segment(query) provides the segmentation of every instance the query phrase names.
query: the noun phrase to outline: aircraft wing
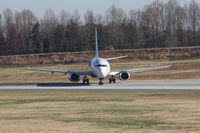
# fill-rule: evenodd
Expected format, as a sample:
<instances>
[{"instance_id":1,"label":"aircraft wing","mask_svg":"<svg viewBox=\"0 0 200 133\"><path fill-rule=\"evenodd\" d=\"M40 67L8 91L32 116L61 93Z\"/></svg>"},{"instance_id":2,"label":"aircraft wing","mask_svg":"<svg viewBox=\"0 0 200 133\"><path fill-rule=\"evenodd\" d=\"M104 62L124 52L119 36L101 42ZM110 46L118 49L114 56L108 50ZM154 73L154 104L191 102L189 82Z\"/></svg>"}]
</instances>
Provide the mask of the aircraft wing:
<instances>
[{"instance_id":1,"label":"aircraft wing","mask_svg":"<svg viewBox=\"0 0 200 133\"><path fill-rule=\"evenodd\" d=\"M81 71L72 71L60 70L56 70L42 69L38 69L30 68L26 68L27 70L34 71L48 72L54 73L58 73L71 74L76 73L80 75L91 75L91 71L79 72Z\"/></svg>"},{"instance_id":2,"label":"aircraft wing","mask_svg":"<svg viewBox=\"0 0 200 133\"><path fill-rule=\"evenodd\" d=\"M126 73L139 72L147 71L160 69L169 68L172 66L170 65L166 66L162 66L152 67L142 68L134 69L119 71L112 71L111 70L110 75L117 75L121 73L125 73L126 71Z\"/></svg>"}]
</instances>

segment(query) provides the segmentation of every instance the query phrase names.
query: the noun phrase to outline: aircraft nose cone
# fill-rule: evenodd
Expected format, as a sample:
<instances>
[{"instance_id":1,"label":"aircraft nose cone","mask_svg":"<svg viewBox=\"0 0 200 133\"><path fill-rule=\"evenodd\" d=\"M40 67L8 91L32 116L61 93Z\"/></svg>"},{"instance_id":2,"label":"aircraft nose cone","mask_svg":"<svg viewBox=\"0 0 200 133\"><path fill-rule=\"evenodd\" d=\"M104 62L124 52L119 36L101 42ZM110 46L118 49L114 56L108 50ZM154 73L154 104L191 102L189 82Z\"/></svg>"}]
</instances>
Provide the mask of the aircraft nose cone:
<instances>
[{"instance_id":1,"label":"aircraft nose cone","mask_svg":"<svg viewBox=\"0 0 200 133\"><path fill-rule=\"evenodd\" d=\"M101 70L101 75L100 73L101 77L101 78L105 78L108 74L106 70L102 69Z\"/></svg>"},{"instance_id":2,"label":"aircraft nose cone","mask_svg":"<svg viewBox=\"0 0 200 133\"><path fill-rule=\"evenodd\" d=\"M102 76L105 78L107 75L107 73L102 73Z\"/></svg>"}]
</instances>

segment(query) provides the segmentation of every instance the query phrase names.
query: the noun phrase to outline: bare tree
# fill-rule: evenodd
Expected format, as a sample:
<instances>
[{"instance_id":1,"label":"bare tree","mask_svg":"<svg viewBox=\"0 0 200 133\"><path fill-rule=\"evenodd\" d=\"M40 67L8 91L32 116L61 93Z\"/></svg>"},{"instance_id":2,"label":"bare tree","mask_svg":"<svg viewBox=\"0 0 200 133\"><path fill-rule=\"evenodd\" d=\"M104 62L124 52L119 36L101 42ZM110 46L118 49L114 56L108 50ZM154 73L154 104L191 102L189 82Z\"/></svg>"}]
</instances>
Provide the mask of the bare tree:
<instances>
[{"instance_id":1,"label":"bare tree","mask_svg":"<svg viewBox=\"0 0 200 133\"><path fill-rule=\"evenodd\" d=\"M145 11L144 9L141 19L146 40L146 47L159 47L159 46L163 40L161 40L161 36L163 35L161 31L163 30L163 13L164 7L163 3L158 0L155 0L155 1L145 7Z\"/></svg>"},{"instance_id":2,"label":"bare tree","mask_svg":"<svg viewBox=\"0 0 200 133\"><path fill-rule=\"evenodd\" d=\"M165 23L167 32L169 32L171 34L173 32L175 32L177 24L176 26L176 9L179 5L178 1L176 0L169 0L169 1L165 6L165 10L166 14L165 19L166 25Z\"/></svg>"},{"instance_id":3,"label":"bare tree","mask_svg":"<svg viewBox=\"0 0 200 133\"><path fill-rule=\"evenodd\" d=\"M76 9L73 13L71 17L71 21L76 24L79 25L82 23L81 20L81 15L78 9Z\"/></svg>"},{"instance_id":4,"label":"bare tree","mask_svg":"<svg viewBox=\"0 0 200 133\"><path fill-rule=\"evenodd\" d=\"M54 44L56 48L57 49L61 51L67 51L68 40L67 33L67 28L70 23L70 22L72 15L69 13L63 10L59 15L59 23L54 31L54 37L55 35Z\"/></svg>"},{"instance_id":5,"label":"bare tree","mask_svg":"<svg viewBox=\"0 0 200 133\"><path fill-rule=\"evenodd\" d=\"M180 6L179 5L176 9L176 29L174 37L175 35L177 40L177 45L179 45L184 43L188 40L187 39L184 34L186 33L184 33L187 29L187 10L185 6L185 8Z\"/></svg>"},{"instance_id":6,"label":"bare tree","mask_svg":"<svg viewBox=\"0 0 200 133\"><path fill-rule=\"evenodd\" d=\"M121 9L116 7L114 5L112 6L107 10L105 14L106 22L108 24L119 24L123 23L126 17L126 16L125 12Z\"/></svg>"},{"instance_id":7,"label":"bare tree","mask_svg":"<svg viewBox=\"0 0 200 133\"><path fill-rule=\"evenodd\" d=\"M54 31L56 28L58 24L58 19L55 13L52 9L49 9L45 11L43 19L41 21L41 30L42 30L45 37L43 38L49 40L46 42L50 43L47 45L50 45L44 48L46 49L50 49L48 50L53 51L55 49L54 44ZM46 45L45 43L44 45Z\"/></svg>"},{"instance_id":8,"label":"bare tree","mask_svg":"<svg viewBox=\"0 0 200 133\"><path fill-rule=\"evenodd\" d=\"M3 30L3 24L2 19L2 15L0 13L0 30Z\"/></svg>"},{"instance_id":9,"label":"bare tree","mask_svg":"<svg viewBox=\"0 0 200 133\"><path fill-rule=\"evenodd\" d=\"M4 53L5 47L4 49L5 43L5 41L3 33L3 30L2 17L0 13L0 55L3 55Z\"/></svg>"},{"instance_id":10,"label":"bare tree","mask_svg":"<svg viewBox=\"0 0 200 133\"><path fill-rule=\"evenodd\" d=\"M17 29L20 33L20 36L22 47L25 51L30 50L31 50L33 46L31 45L33 45L31 41L31 34L33 26L38 22L38 20L36 16L34 15L32 11L28 10L24 10L21 12L16 12L15 15L15 24Z\"/></svg>"},{"instance_id":11,"label":"bare tree","mask_svg":"<svg viewBox=\"0 0 200 133\"><path fill-rule=\"evenodd\" d=\"M92 25L90 24L95 24L95 20L96 22L95 17L92 10L88 10L85 14L84 21L85 19L85 24L88 25L86 24Z\"/></svg>"},{"instance_id":12,"label":"bare tree","mask_svg":"<svg viewBox=\"0 0 200 133\"><path fill-rule=\"evenodd\" d=\"M196 1L192 0L189 5L188 10L189 24L189 28L192 32L192 37L191 37L193 45L194 45L195 41L197 37L197 34L196 34L199 29L199 27L198 27L200 23L200 17L199 19L200 15L200 9L198 3Z\"/></svg>"},{"instance_id":13,"label":"bare tree","mask_svg":"<svg viewBox=\"0 0 200 133\"><path fill-rule=\"evenodd\" d=\"M13 12L9 9L7 9L3 11L3 29L5 37L6 41L5 39L6 43L6 48L5 46L6 50L9 50L11 46L11 27L12 27L14 23L13 18Z\"/></svg>"},{"instance_id":14,"label":"bare tree","mask_svg":"<svg viewBox=\"0 0 200 133\"><path fill-rule=\"evenodd\" d=\"M200 9L198 5L199 4L195 2L197 1L192 0L189 5L188 10L189 21L190 29L194 32L198 30L197 27L198 29L198 22L199 24L198 20L199 22L198 18L200 14L200 12L199 14Z\"/></svg>"},{"instance_id":15,"label":"bare tree","mask_svg":"<svg viewBox=\"0 0 200 133\"><path fill-rule=\"evenodd\" d=\"M96 24L99 25L105 26L105 19L102 15L98 14L100 15L96 15Z\"/></svg>"},{"instance_id":16,"label":"bare tree","mask_svg":"<svg viewBox=\"0 0 200 133\"><path fill-rule=\"evenodd\" d=\"M167 44L165 45L170 46L177 46L177 38L174 33L176 32L177 28L177 18L176 13L177 9L179 6L180 5L177 0L169 0L169 2L165 4L165 24L166 38L166 42Z\"/></svg>"},{"instance_id":17,"label":"bare tree","mask_svg":"<svg viewBox=\"0 0 200 133\"><path fill-rule=\"evenodd\" d=\"M69 22L71 18L71 14L66 12L66 11L63 10L60 14L59 17L60 17L59 20L60 24L64 26L68 26L67 25Z\"/></svg>"},{"instance_id":18,"label":"bare tree","mask_svg":"<svg viewBox=\"0 0 200 133\"><path fill-rule=\"evenodd\" d=\"M141 46L138 44L141 44L143 40L142 39L142 35L139 34L141 34L140 23L140 15L139 11L134 10L130 10L132 11L129 11L128 18L128 22L126 27L125 34L126 39L132 48L138 48Z\"/></svg>"},{"instance_id":19,"label":"bare tree","mask_svg":"<svg viewBox=\"0 0 200 133\"><path fill-rule=\"evenodd\" d=\"M111 39L111 43L109 47L109 45L106 47L110 48L111 45L115 47L116 48L120 48L125 46L121 45L123 44L124 36L121 26L126 22L126 19L127 17L125 13L122 9L118 8L117 9L114 5L112 6L106 11L105 16L106 20L105 20L107 25L109 25L110 36L108 37Z\"/></svg>"}]
</instances>

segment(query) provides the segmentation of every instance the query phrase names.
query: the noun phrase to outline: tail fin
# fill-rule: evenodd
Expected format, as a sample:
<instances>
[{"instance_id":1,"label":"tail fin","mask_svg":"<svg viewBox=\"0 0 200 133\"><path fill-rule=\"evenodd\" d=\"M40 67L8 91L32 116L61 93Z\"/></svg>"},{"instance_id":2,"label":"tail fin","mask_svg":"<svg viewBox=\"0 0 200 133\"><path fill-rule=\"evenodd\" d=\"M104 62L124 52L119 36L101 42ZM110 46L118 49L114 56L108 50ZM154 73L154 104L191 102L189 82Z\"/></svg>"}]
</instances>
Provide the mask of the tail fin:
<instances>
[{"instance_id":1,"label":"tail fin","mask_svg":"<svg viewBox=\"0 0 200 133\"><path fill-rule=\"evenodd\" d=\"M97 58L99 58L99 54L98 45L98 41L97 28L95 28L95 34L96 46L95 45L96 49L95 51L96 57Z\"/></svg>"}]
</instances>

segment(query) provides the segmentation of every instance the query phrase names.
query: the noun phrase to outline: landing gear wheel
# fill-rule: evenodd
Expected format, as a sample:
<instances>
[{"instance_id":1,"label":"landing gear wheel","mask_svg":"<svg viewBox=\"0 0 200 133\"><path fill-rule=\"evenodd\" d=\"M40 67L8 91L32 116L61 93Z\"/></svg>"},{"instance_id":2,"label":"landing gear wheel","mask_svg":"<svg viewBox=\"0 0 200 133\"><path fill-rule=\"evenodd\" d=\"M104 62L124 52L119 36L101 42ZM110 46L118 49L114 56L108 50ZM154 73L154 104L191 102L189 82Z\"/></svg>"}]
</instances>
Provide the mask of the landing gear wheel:
<instances>
[{"instance_id":1,"label":"landing gear wheel","mask_svg":"<svg viewBox=\"0 0 200 133\"><path fill-rule=\"evenodd\" d=\"M91 84L89 83L89 79L86 80L87 84Z\"/></svg>"},{"instance_id":2,"label":"landing gear wheel","mask_svg":"<svg viewBox=\"0 0 200 133\"><path fill-rule=\"evenodd\" d=\"M112 82L115 83L116 83L116 80L114 76L112 76L109 80L110 85Z\"/></svg>"},{"instance_id":3,"label":"landing gear wheel","mask_svg":"<svg viewBox=\"0 0 200 133\"><path fill-rule=\"evenodd\" d=\"M103 84L103 79L100 79L99 84L99 85L103 85L104 83Z\"/></svg>"},{"instance_id":4,"label":"landing gear wheel","mask_svg":"<svg viewBox=\"0 0 200 133\"><path fill-rule=\"evenodd\" d=\"M85 76L83 79L83 84L90 84L89 81L89 79Z\"/></svg>"},{"instance_id":5,"label":"landing gear wheel","mask_svg":"<svg viewBox=\"0 0 200 133\"><path fill-rule=\"evenodd\" d=\"M99 83L99 85L103 85L104 84L101 80Z\"/></svg>"}]
</instances>

